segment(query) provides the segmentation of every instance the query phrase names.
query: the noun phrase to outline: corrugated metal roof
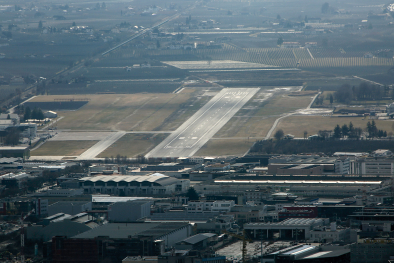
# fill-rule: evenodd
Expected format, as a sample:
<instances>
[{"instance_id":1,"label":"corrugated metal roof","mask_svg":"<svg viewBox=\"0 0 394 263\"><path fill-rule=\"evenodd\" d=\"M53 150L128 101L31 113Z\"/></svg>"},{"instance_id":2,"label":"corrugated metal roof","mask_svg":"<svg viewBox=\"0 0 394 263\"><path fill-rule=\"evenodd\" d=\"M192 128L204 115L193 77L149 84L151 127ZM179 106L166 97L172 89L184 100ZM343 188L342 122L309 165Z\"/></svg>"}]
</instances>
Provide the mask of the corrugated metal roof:
<instances>
[{"instance_id":1,"label":"corrugated metal roof","mask_svg":"<svg viewBox=\"0 0 394 263\"><path fill-rule=\"evenodd\" d=\"M202 241L209 238L216 236L216 234L210 233L201 233L187 238L181 241L182 242L188 243L193 245Z\"/></svg>"},{"instance_id":2,"label":"corrugated metal roof","mask_svg":"<svg viewBox=\"0 0 394 263\"><path fill-rule=\"evenodd\" d=\"M179 223L110 223L100 226L88 231L77 235L72 238L93 238L101 236L107 236L114 239L120 238L126 238L140 236L151 236L156 239L178 229L188 225L186 222L185 224Z\"/></svg>"},{"instance_id":3,"label":"corrugated metal roof","mask_svg":"<svg viewBox=\"0 0 394 263\"><path fill-rule=\"evenodd\" d=\"M153 176L149 175L143 176L95 176L85 177L78 180L83 182L87 181L94 182L102 181L103 182L128 182L126 183L134 182L144 183L143 182L157 183L161 185L168 185L176 183L178 179L164 175L156 174Z\"/></svg>"}]
</instances>

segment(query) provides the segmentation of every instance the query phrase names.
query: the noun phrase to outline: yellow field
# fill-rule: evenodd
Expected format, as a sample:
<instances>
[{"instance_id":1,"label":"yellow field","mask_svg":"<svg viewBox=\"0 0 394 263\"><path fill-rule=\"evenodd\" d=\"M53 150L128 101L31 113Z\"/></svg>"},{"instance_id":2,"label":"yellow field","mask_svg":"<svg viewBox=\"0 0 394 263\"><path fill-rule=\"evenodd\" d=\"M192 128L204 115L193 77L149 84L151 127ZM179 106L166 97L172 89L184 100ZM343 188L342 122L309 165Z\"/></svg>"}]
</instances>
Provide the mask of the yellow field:
<instances>
[{"instance_id":1,"label":"yellow field","mask_svg":"<svg viewBox=\"0 0 394 263\"><path fill-rule=\"evenodd\" d=\"M136 157L139 155L144 155L163 140L167 137L167 134L126 134L100 154L96 157L100 158L111 157L116 157L119 153L119 155L129 157L127 158Z\"/></svg>"},{"instance_id":2,"label":"yellow field","mask_svg":"<svg viewBox=\"0 0 394 263\"><path fill-rule=\"evenodd\" d=\"M317 134L319 130L333 130L338 123L341 127L344 123L345 124L349 125L349 122L352 122L353 126L362 128L364 130L366 127L368 121L373 121L369 119L361 117L334 117L312 116L291 116L286 118L285 118L278 124L277 129L282 129L285 134L292 134L298 137L303 137L304 130L308 132L308 136L310 135ZM378 129L387 131L387 133L394 131L394 120L375 120Z\"/></svg>"},{"instance_id":3,"label":"yellow field","mask_svg":"<svg viewBox=\"0 0 394 263\"><path fill-rule=\"evenodd\" d=\"M84 130L131 130L140 131L144 130L149 131L153 130L163 124L167 118L189 99L193 90L189 89L185 89L180 94L165 93L161 94L157 93L121 94L113 94L65 95L60 96L56 95L40 96L33 99L32 102L45 101L51 101L62 98L90 98L89 103L76 111L59 111L58 116L64 118L56 124L59 129Z\"/></svg>"},{"instance_id":4,"label":"yellow field","mask_svg":"<svg viewBox=\"0 0 394 263\"><path fill-rule=\"evenodd\" d=\"M49 141L45 142L42 146L35 150L31 152L31 156L78 156L98 142L96 141L89 140L85 141Z\"/></svg>"},{"instance_id":5,"label":"yellow field","mask_svg":"<svg viewBox=\"0 0 394 263\"><path fill-rule=\"evenodd\" d=\"M237 114L214 136L215 138L232 137L265 137L275 121L279 116L280 114L290 112L299 109L306 108L313 99L309 96L292 96L282 95L272 99L252 116L249 115L245 116L239 116L242 114Z\"/></svg>"}]
</instances>

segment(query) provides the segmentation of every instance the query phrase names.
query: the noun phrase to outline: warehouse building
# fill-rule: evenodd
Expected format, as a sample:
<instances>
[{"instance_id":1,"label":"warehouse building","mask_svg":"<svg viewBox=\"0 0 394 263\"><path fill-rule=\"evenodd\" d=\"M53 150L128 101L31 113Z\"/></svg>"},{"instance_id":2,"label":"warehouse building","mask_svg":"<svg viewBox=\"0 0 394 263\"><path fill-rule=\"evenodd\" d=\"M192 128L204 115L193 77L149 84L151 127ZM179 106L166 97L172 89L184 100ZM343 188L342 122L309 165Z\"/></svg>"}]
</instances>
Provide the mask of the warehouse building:
<instances>
[{"instance_id":1,"label":"warehouse building","mask_svg":"<svg viewBox=\"0 0 394 263\"><path fill-rule=\"evenodd\" d=\"M203 250L207 248L208 246L213 245L217 243L217 235L212 233L199 233L201 234L194 235L176 243L175 245L175 249L182 250Z\"/></svg>"},{"instance_id":2,"label":"warehouse building","mask_svg":"<svg viewBox=\"0 0 394 263\"><path fill-rule=\"evenodd\" d=\"M96 176L86 177L79 179L79 186L84 189L84 193L95 193L108 194L123 195L148 194L152 195L159 194L170 194L176 192L186 192L190 185L190 180L181 180L161 174L156 173L151 175L139 176Z\"/></svg>"},{"instance_id":3,"label":"warehouse building","mask_svg":"<svg viewBox=\"0 0 394 263\"><path fill-rule=\"evenodd\" d=\"M64 213L72 215L75 215L83 212L92 210L92 202L84 201L60 201L55 203L48 206L48 216L51 216L60 213Z\"/></svg>"},{"instance_id":4,"label":"warehouse building","mask_svg":"<svg viewBox=\"0 0 394 263\"><path fill-rule=\"evenodd\" d=\"M350 160L347 156L335 157L305 156L301 155L292 155L290 156L277 156L270 158L268 166L268 174L289 175L305 175L312 174L316 175L325 174L349 174L350 170Z\"/></svg>"},{"instance_id":5,"label":"warehouse building","mask_svg":"<svg viewBox=\"0 0 394 263\"><path fill-rule=\"evenodd\" d=\"M117 202L109 205L108 210L108 220L111 222L134 222L140 219L145 218L150 216L150 210L152 202L145 200L141 201L137 201Z\"/></svg>"},{"instance_id":6,"label":"warehouse building","mask_svg":"<svg viewBox=\"0 0 394 263\"><path fill-rule=\"evenodd\" d=\"M30 226L26 228L26 237L28 240L43 241L49 241L54 236L64 236L71 237L89 230L98 226L90 217L87 213L81 213L74 216L63 214L59 214L55 216L49 217L48 224L36 225Z\"/></svg>"},{"instance_id":7,"label":"warehouse building","mask_svg":"<svg viewBox=\"0 0 394 263\"><path fill-rule=\"evenodd\" d=\"M8 173L1 176L0 177L1 185L2 185L8 188L19 188L23 187L28 179L29 179L30 175L26 173L22 172L17 174L12 173Z\"/></svg>"},{"instance_id":8,"label":"warehouse building","mask_svg":"<svg viewBox=\"0 0 394 263\"><path fill-rule=\"evenodd\" d=\"M0 157L19 157L24 159L28 159L30 156L30 150L28 146L1 146L0 149Z\"/></svg>"},{"instance_id":9,"label":"warehouse building","mask_svg":"<svg viewBox=\"0 0 394 263\"><path fill-rule=\"evenodd\" d=\"M264 256L262 263L322 263L340 262L342 263L346 262L350 262L350 249L345 247L335 246L318 246L305 244L301 244L295 246L289 247L269 254Z\"/></svg>"},{"instance_id":10,"label":"warehouse building","mask_svg":"<svg viewBox=\"0 0 394 263\"><path fill-rule=\"evenodd\" d=\"M312 230L317 227L321 227L325 226L329 224L329 218L299 218L297 219L288 219L278 223L249 223L244 225L245 231L250 235L247 235L256 239L260 238L269 239L273 239L276 235L279 239L290 240L309 240L311 235Z\"/></svg>"},{"instance_id":11,"label":"warehouse building","mask_svg":"<svg viewBox=\"0 0 394 263\"><path fill-rule=\"evenodd\" d=\"M362 175L385 175L389 176L393 174L394 174L394 158L392 157L358 157L360 158L356 158L354 162L352 162L352 172L353 174Z\"/></svg>"},{"instance_id":12,"label":"warehouse building","mask_svg":"<svg viewBox=\"0 0 394 263\"><path fill-rule=\"evenodd\" d=\"M128 256L156 256L164 253L165 249L173 246L177 242L190 236L192 231L190 223L175 223L111 223L105 224L70 238L59 236L52 238L51 242L45 244L43 254L47 261L54 262L60 262L66 256L69 262L120 262Z\"/></svg>"},{"instance_id":13,"label":"warehouse building","mask_svg":"<svg viewBox=\"0 0 394 263\"><path fill-rule=\"evenodd\" d=\"M394 254L394 239L378 238L376 239L362 239L355 243L350 246L351 251L351 255L350 255L352 263L357 263L361 262L366 263L371 263L390 262L390 260Z\"/></svg>"}]
</instances>

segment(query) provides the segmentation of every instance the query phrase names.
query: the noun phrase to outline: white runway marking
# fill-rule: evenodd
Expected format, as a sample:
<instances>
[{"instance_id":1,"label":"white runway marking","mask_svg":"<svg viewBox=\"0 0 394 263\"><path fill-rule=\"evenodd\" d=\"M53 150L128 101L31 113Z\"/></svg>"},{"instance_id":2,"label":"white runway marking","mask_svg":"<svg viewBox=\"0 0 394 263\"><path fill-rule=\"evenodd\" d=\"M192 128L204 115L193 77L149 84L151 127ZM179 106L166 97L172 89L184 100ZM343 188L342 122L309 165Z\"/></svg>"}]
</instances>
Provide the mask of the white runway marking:
<instances>
[{"instance_id":1,"label":"white runway marking","mask_svg":"<svg viewBox=\"0 0 394 263\"><path fill-rule=\"evenodd\" d=\"M259 91L259 88L242 88L232 89L226 88L220 92L168 137L150 152L146 156L147 158L152 157L185 157L192 156L217 132L231 119L237 111Z\"/></svg>"}]
</instances>

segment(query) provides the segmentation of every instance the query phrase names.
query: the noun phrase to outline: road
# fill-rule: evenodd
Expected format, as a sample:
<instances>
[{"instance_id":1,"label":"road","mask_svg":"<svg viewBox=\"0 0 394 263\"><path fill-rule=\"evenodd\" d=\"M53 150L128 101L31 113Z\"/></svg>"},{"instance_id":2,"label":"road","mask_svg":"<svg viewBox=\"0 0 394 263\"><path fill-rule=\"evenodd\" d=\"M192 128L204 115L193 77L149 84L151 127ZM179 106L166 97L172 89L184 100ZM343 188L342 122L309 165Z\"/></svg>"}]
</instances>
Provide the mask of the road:
<instances>
[{"instance_id":1,"label":"road","mask_svg":"<svg viewBox=\"0 0 394 263\"><path fill-rule=\"evenodd\" d=\"M105 139L100 141L90 148L80 155L77 159L80 160L88 160L93 159L102 152L114 143L119 139L127 133L123 131L118 131L120 132L112 133Z\"/></svg>"},{"instance_id":2,"label":"road","mask_svg":"<svg viewBox=\"0 0 394 263\"><path fill-rule=\"evenodd\" d=\"M182 14L195 8L201 1L196 1L193 5L178 13L172 16L168 17L164 19L160 22L152 26L152 27L141 30L140 32L134 35L130 38L125 41L106 51L101 54L103 56L117 49L122 46L139 37L140 36L144 35L145 33L149 32L155 28L157 28L166 23L175 19L176 19Z\"/></svg>"},{"instance_id":3,"label":"road","mask_svg":"<svg viewBox=\"0 0 394 263\"><path fill-rule=\"evenodd\" d=\"M372 84L380 86L385 86L383 84L372 81L367 79L356 76L352 76L355 78L362 80L366 82L368 82Z\"/></svg>"},{"instance_id":4,"label":"road","mask_svg":"<svg viewBox=\"0 0 394 263\"><path fill-rule=\"evenodd\" d=\"M321 93L320 91L319 93L314 96L307 108L295 111L296 112L287 113L275 120L274 124L273 125L267 134L265 138L265 140L269 140L271 138L272 134L281 120L285 118L293 115L300 114L300 112L305 112L303 113L307 114L307 112L311 110L311 107L316 99ZM313 110L310 112L314 112ZM317 110L319 110L318 108Z\"/></svg>"},{"instance_id":5,"label":"road","mask_svg":"<svg viewBox=\"0 0 394 263\"><path fill-rule=\"evenodd\" d=\"M146 158L155 157L188 157L192 156L217 132L233 117L235 113L259 91L259 88L244 88L230 89L226 88L223 89L205 105L161 143L145 156Z\"/></svg>"}]
</instances>

